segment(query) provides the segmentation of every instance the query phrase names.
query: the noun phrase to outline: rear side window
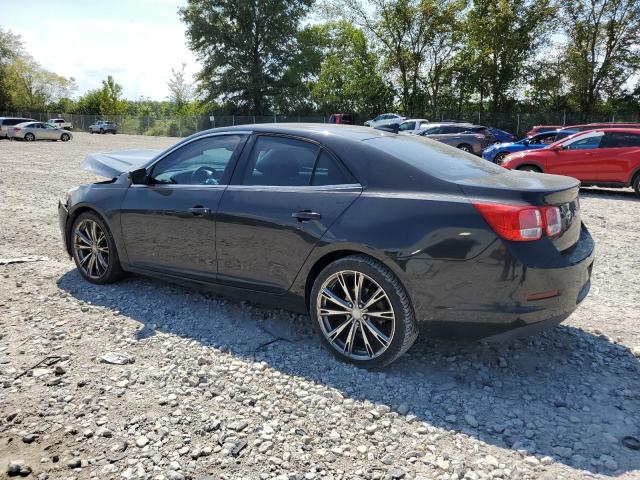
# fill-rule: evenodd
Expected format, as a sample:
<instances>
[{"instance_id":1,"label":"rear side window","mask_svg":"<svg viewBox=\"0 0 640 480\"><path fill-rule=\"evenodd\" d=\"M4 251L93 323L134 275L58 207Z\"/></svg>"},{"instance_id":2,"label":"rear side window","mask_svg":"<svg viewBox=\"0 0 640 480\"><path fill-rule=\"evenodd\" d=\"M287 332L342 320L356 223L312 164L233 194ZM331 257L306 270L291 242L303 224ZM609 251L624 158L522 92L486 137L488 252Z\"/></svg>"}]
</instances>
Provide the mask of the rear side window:
<instances>
[{"instance_id":1,"label":"rear side window","mask_svg":"<svg viewBox=\"0 0 640 480\"><path fill-rule=\"evenodd\" d=\"M570 150L593 149L598 149L604 135L600 135L596 135L584 137L571 142L566 145L566 149Z\"/></svg>"},{"instance_id":2,"label":"rear side window","mask_svg":"<svg viewBox=\"0 0 640 480\"><path fill-rule=\"evenodd\" d=\"M460 153L450 147L429 140L419 136L411 136L389 137L378 137L365 140L370 145L409 164L418 169L436 178L452 181L504 173L507 171L499 166L483 159Z\"/></svg>"},{"instance_id":3,"label":"rear side window","mask_svg":"<svg viewBox=\"0 0 640 480\"><path fill-rule=\"evenodd\" d=\"M340 185L356 183L355 181L349 173L344 168L339 161L325 151L322 150L318 158L314 171L311 185L316 186Z\"/></svg>"},{"instance_id":4,"label":"rear side window","mask_svg":"<svg viewBox=\"0 0 640 480\"><path fill-rule=\"evenodd\" d=\"M258 136L255 142L250 155L242 184L246 185L267 186L306 186L310 185L313 169L320 149L317 145L299 140L281 137Z\"/></svg>"},{"instance_id":5,"label":"rear side window","mask_svg":"<svg viewBox=\"0 0 640 480\"><path fill-rule=\"evenodd\" d=\"M640 147L640 135L630 133L614 132L606 133L604 139L602 143L601 148L615 148L636 147Z\"/></svg>"}]
</instances>

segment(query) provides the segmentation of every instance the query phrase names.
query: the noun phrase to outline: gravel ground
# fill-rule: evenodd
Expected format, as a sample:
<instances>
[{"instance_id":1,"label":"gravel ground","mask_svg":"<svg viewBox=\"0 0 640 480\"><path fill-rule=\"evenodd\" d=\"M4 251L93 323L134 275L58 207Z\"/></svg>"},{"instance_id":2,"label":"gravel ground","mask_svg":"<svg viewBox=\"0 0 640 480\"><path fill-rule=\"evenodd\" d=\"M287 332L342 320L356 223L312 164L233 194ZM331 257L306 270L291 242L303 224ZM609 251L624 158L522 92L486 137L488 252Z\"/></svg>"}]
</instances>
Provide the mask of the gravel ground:
<instances>
[{"instance_id":1,"label":"gravel ground","mask_svg":"<svg viewBox=\"0 0 640 480\"><path fill-rule=\"evenodd\" d=\"M0 259L35 255L37 261L0 265L0 479L13 472L34 478L283 479L476 479L495 478L550 479L595 477L640 478L640 451L623 446L622 437L640 434L640 336L638 324L640 230L636 227L640 204L630 191L589 190L582 193L583 218L597 241L598 252L591 295L561 328L528 339L497 345L437 342L422 337L406 355L382 372L367 372L338 362L318 345L307 317L219 298L135 276L114 285L98 287L82 281L60 246L56 201L69 187L94 179L78 167L88 152L130 148L164 148L176 139L118 135L92 136L80 133L69 143L0 142Z\"/></svg>"}]
</instances>

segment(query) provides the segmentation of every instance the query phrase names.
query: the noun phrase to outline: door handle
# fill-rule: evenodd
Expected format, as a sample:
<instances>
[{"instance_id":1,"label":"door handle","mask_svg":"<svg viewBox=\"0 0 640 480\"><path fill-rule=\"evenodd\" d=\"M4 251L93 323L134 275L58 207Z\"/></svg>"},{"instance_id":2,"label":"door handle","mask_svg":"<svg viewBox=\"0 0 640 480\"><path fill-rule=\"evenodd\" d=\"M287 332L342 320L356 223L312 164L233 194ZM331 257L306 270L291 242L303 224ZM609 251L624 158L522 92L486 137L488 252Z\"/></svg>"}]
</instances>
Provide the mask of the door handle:
<instances>
[{"instance_id":1,"label":"door handle","mask_svg":"<svg viewBox=\"0 0 640 480\"><path fill-rule=\"evenodd\" d=\"M321 219L321 214L316 212L314 212L307 210L304 210L292 213L292 217L296 218L301 222L311 220L317 220Z\"/></svg>"},{"instance_id":2,"label":"door handle","mask_svg":"<svg viewBox=\"0 0 640 480\"><path fill-rule=\"evenodd\" d=\"M194 206L196 207L189 208L189 212L194 216L203 216L206 214L210 213L210 209L205 207L199 206Z\"/></svg>"}]
</instances>

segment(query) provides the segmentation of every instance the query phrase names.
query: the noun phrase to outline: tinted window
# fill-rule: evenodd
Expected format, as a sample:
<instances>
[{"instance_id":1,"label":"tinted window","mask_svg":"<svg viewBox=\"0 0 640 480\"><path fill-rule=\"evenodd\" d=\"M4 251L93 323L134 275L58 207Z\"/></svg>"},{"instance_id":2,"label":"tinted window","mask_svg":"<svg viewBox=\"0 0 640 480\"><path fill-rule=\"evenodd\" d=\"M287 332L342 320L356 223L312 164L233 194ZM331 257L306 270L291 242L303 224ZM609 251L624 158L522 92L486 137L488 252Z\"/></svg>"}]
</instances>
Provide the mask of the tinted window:
<instances>
[{"instance_id":1,"label":"tinted window","mask_svg":"<svg viewBox=\"0 0 640 480\"><path fill-rule=\"evenodd\" d=\"M399 130L404 131L409 130L413 130L415 127L415 122L404 122L399 126Z\"/></svg>"},{"instance_id":2,"label":"tinted window","mask_svg":"<svg viewBox=\"0 0 640 480\"><path fill-rule=\"evenodd\" d=\"M602 144L602 148L615 148L636 147L640 147L640 135L636 134L629 133L615 132L611 132L606 134Z\"/></svg>"},{"instance_id":3,"label":"tinted window","mask_svg":"<svg viewBox=\"0 0 640 480\"><path fill-rule=\"evenodd\" d=\"M284 186L309 186L311 177L319 149L317 145L298 140L280 137L258 136L256 140L249 158L243 181L243 185Z\"/></svg>"},{"instance_id":4,"label":"tinted window","mask_svg":"<svg viewBox=\"0 0 640 480\"><path fill-rule=\"evenodd\" d=\"M228 166L235 150L245 137L241 135L222 135L213 137L202 138L191 142L179 148L168 155L155 165L152 172L152 176L155 183L187 185L218 185L221 181Z\"/></svg>"},{"instance_id":5,"label":"tinted window","mask_svg":"<svg viewBox=\"0 0 640 480\"><path fill-rule=\"evenodd\" d=\"M9 118L11 119L6 119L1 123L4 125L8 125L10 126L15 125L29 121L29 119L19 118Z\"/></svg>"},{"instance_id":6,"label":"tinted window","mask_svg":"<svg viewBox=\"0 0 640 480\"><path fill-rule=\"evenodd\" d=\"M409 136L393 137L389 136L372 138L365 141L372 146L381 150L437 178L448 180L456 180L503 173L507 171L499 166L485 160L461 153L457 154L451 151L451 148L439 143L435 144L419 136Z\"/></svg>"},{"instance_id":7,"label":"tinted window","mask_svg":"<svg viewBox=\"0 0 640 480\"><path fill-rule=\"evenodd\" d=\"M551 133L546 133L534 136L534 137L530 139L529 143L534 145L545 144L549 144L553 143L556 139L556 134L553 132L549 132Z\"/></svg>"},{"instance_id":8,"label":"tinted window","mask_svg":"<svg viewBox=\"0 0 640 480\"><path fill-rule=\"evenodd\" d=\"M590 149L597 149L601 142L603 135L598 135L596 136L590 136L585 138L581 138L566 145L567 150Z\"/></svg>"},{"instance_id":9,"label":"tinted window","mask_svg":"<svg viewBox=\"0 0 640 480\"><path fill-rule=\"evenodd\" d=\"M356 183L355 181L339 162L332 156L323 150L320 154L314 170L312 182L312 186L339 185Z\"/></svg>"},{"instance_id":10,"label":"tinted window","mask_svg":"<svg viewBox=\"0 0 640 480\"><path fill-rule=\"evenodd\" d=\"M428 128L421 134L424 135L430 135L442 133L441 131L441 127L430 127L432 128Z\"/></svg>"}]
</instances>

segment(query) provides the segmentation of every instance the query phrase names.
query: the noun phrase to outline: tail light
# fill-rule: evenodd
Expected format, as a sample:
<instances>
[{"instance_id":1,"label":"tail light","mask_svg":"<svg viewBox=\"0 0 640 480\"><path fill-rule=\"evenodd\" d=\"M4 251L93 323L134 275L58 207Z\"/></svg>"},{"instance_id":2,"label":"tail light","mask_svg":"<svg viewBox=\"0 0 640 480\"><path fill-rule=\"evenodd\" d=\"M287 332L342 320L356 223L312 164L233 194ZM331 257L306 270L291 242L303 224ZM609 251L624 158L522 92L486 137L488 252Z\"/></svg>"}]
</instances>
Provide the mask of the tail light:
<instances>
[{"instance_id":1,"label":"tail light","mask_svg":"<svg viewBox=\"0 0 640 480\"><path fill-rule=\"evenodd\" d=\"M514 241L533 241L541 238L544 229L550 238L559 235L561 228L560 209L554 206L544 207L526 206L492 203L472 202L475 207L495 232L504 239Z\"/></svg>"}]
</instances>

